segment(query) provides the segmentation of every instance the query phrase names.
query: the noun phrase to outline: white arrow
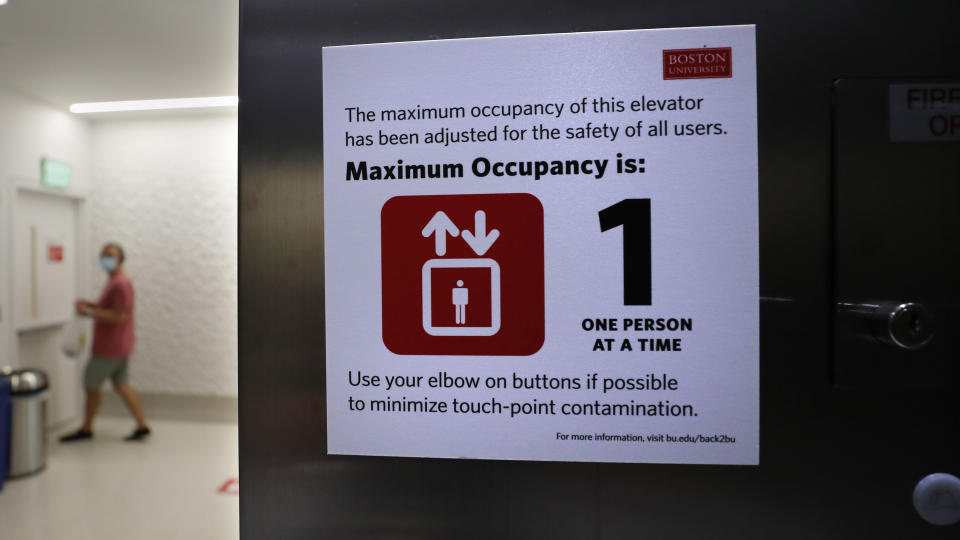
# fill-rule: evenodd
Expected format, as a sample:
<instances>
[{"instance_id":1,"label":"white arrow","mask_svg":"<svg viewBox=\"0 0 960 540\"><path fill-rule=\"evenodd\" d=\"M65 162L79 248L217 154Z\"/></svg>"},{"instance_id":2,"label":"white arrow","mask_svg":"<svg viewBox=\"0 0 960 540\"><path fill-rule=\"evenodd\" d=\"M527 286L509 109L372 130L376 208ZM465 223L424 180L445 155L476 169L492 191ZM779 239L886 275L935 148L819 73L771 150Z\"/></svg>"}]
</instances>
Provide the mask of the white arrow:
<instances>
[{"instance_id":1,"label":"white arrow","mask_svg":"<svg viewBox=\"0 0 960 540\"><path fill-rule=\"evenodd\" d=\"M486 216L484 211L478 210L475 214L475 229L472 233L468 230L462 231L462 237L474 251L479 256L484 255L498 238L500 233L497 229L493 229L488 234L486 230Z\"/></svg>"},{"instance_id":2,"label":"white arrow","mask_svg":"<svg viewBox=\"0 0 960 540\"><path fill-rule=\"evenodd\" d=\"M452 237L456 237L461 233L457 227L443 211L438 211L431 219L422 231L422 236L426 238L432 234L435 235L435 251L437 256L443 256L446 252L446 234L449 233Z\"/></svg>"}]
</instances>

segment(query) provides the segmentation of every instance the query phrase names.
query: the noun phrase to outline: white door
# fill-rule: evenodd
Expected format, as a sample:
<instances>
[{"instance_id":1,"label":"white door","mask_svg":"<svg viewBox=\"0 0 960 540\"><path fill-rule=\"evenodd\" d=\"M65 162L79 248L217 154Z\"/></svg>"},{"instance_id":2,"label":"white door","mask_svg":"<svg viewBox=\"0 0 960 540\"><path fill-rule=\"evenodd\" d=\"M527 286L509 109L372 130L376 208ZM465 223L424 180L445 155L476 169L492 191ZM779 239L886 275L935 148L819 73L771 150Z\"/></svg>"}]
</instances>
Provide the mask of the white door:
<instances>
[{"instance_id":1,"label":"white door","mask_svg":"<svg viewBox=\"0 0 960 540\"><path fill-rule=\"evenodd\" d=\"M73 320L73 304L76 298L77 276L77 263L85 259L78 257L78 200L58 195L18 189L14 220L13 283L18 363L20 367L40 368L47 373L50 380L51 390L48 411L48 426L71 420L79 413L80 371L79 359L66 356L63 351L64 326Z\"/></svg>"}]
</instances>

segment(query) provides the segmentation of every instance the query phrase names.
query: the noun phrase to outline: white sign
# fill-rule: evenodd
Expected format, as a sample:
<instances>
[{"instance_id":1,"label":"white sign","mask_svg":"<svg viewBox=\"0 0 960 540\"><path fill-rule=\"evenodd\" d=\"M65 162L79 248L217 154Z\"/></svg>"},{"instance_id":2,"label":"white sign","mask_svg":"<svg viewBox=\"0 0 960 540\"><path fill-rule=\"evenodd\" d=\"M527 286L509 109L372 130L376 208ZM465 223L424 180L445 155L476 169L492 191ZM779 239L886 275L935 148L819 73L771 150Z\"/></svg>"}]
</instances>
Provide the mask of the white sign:
<instances>
[{"instance_id":1,"label":"white sign","mask_svg":"<svg viewBox=\"0 0 960 540\"><path fill-rule=\"evenodd\" d=\"M505 37L333 47L323 49L324 111L324 221L328 448L334 454L536 460L730 464L758 464L758 227L755 32L751 26Z\"/></svg>"},{"instance_id":2,"label":"white sign","mask_svg":"<svg viewBox=\"0 0 960 540\"><path fill-rule=\"evenodd\" d=\"M960 141L960 84L894 84L889 86L889 101L890 137L892 141Z\"/></svg>"}]
</instances>

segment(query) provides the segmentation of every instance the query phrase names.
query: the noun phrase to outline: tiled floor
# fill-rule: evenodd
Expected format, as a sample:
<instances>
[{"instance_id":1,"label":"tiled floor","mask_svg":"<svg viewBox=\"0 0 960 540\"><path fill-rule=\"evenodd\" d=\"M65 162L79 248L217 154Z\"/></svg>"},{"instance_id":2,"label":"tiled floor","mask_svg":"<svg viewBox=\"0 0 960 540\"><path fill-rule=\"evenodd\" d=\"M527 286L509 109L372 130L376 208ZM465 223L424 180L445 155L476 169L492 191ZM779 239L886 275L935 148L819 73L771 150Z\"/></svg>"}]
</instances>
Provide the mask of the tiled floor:
<instances>
[{"instance_id":1,"label":"tiled floor","mask_svg":"<svg viewBox=\"0 0 960 540\"><path fill-rule=\"evenodd\" d=\"M152 422L153 435L146 442L130 443L121 440L134 426L128 418L103 417L98 420L93 441L62 445L51 435L47 469L34 476L6 481L0 494L0 540L117 540L140 539L223 540L239 538L239 501L236 495L219 494L217 490L227 479L238 475L238 432L236 424L160 420Z\"/></svg>"}]
</instances>

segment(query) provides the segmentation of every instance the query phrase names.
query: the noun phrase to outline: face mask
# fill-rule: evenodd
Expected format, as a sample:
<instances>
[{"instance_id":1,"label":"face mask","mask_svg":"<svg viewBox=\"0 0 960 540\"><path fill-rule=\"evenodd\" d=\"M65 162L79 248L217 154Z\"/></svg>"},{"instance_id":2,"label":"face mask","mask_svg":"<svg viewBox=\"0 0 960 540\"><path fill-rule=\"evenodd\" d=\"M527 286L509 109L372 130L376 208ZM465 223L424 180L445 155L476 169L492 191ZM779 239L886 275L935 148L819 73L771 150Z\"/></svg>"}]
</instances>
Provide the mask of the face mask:
<instances>
[{"instance_id":1,"label":"face mask","mask_svg":"<svg viewBox=\"0 0 960 540\"><path fill-rule=\"evenodd\" d=\"M105 272L111 273L115 270L117 266L117 262L115 258L111 256L100 256L100 265Z\"/></svg>"}]
</instances>

